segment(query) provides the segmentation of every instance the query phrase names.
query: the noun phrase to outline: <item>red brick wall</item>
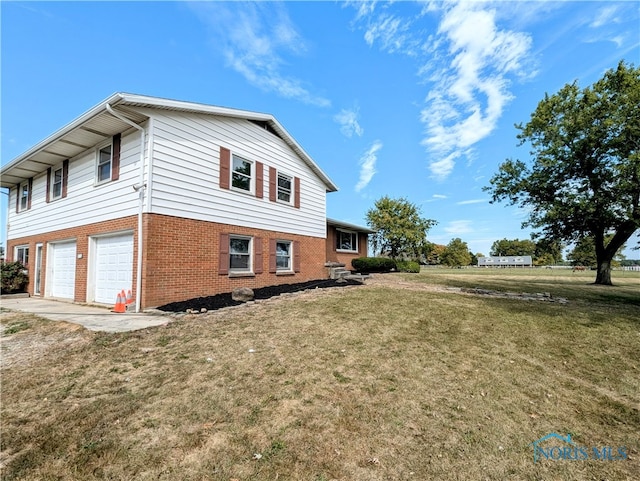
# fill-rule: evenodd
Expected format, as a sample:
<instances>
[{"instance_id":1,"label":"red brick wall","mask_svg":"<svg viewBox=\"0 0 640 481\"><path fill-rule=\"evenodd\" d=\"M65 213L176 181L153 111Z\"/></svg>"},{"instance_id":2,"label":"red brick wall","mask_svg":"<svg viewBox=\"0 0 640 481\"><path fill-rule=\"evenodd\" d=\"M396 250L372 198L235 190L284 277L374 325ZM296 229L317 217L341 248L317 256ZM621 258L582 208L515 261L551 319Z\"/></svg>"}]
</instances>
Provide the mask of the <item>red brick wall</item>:
<instances>
[{"instance_id":1,"label":"red brick wall","mask_svg":"<svg viewBox=\"0 0 640 481\"><path fill-rule=\"evenodd\" d=\"M145 246L143 266L143 306L149 307L196 297L213 295L230 291L237 287L245 287L258 288L272 285L304 282L310 280L327 278L325 264L325 239L295 235L161 215L149 214L145 215L144 228L149 240ZM220 233L244 235L262 238L263 258L262 273L249 277L233 277L218 274L219 263ZM300 241L300 271L292 275L277 275L269 272L269 239Z\"/></svg>"},{"instance_id":2,"label":"red brick wall","mask_svg":"<svg viewBox=\"0 0 640 481\"><path fill-rule=\"evenodd\" d=\"M145 213L142 226L147 238L143 253L142 288L141 306L145 308L190 298L228 292L234 288L243 286L255 288L286 283L294 283L326 278L324 239L227 225ZM133 282L132 290L134 298L137 261L137 216L125 218L16 239L9 240L7 244L6 261L13 261L14 246L29 245L29 279L28 292L34 296L36 243L43 243L42 273L41 288L43 295L46 287L47 253L47 243L75 239L77 244L77 254L82 254L82 258L76 258L76 271L74 301L83 303L87 301L88 249L90 236L131 229L134 233ZM218 274L219 260L219 242L221 233L245 235L261 238L263 250L263 272L252 277L232 277ZM269 272L269 239L300 241L300 271L294 274L278 275Z\"/></svg>"},{"instance_id":3,"label":"red brick wall","mask_svg":"<svg viewBox=\"0 0 640 481\"><path fill-rule=\"evenodd\" d=\"M86 302L87 298L88 247L89 243L89 237L97 235L126 230L132 230L134 234L134 253L133 280L136 275L137 237L136 233L137 219L136 215L124 218L72 228L49 232L42 234L15 239L7 240L6 260L9 262L13 261L15 246L29 245L29 263L28 267L29 277L29 284L27 290L31 295L35 295L35 277L36 243L43 243L41 278L41 294L45 293L47 265L47 243L69 240L76 240L76 271L74 301L79 302ZM135 281L132 291L135 296ZM77 258L77 254L82 254L82 258Z\"/></svg>"}]
</instances>

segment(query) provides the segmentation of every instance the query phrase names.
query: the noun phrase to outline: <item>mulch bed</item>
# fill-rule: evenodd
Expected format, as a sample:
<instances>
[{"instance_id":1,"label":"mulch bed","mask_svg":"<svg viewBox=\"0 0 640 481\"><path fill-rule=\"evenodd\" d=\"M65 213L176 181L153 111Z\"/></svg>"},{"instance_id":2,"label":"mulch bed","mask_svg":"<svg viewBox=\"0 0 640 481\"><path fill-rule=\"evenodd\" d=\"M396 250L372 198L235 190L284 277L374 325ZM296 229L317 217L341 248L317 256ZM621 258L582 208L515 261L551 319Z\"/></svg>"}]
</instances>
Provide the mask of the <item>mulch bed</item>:
<instances>
[{"instance_id":1,"label":"mulch bed","mask_svg":"<svg viewBox=\"0 0 640 481\"><path fill-rule=\"evenodd\" d=\"M360 285L363 283L352 280L348 280L341 282L337 282L331 279L325 279L293 284L286 284L254 289L255 299L266 299L286 293L292 293L310 289L320 289L334 287L343 287L356 285ZM244 302L232 300L231 293L225 293L212 296L200 297L178 302L171 303L158 307L159 310L167 312L184 312L190 309L199 311L204 308L208 311L216 310L221 308L239 305Z\"/></svg>"}]
</instances>

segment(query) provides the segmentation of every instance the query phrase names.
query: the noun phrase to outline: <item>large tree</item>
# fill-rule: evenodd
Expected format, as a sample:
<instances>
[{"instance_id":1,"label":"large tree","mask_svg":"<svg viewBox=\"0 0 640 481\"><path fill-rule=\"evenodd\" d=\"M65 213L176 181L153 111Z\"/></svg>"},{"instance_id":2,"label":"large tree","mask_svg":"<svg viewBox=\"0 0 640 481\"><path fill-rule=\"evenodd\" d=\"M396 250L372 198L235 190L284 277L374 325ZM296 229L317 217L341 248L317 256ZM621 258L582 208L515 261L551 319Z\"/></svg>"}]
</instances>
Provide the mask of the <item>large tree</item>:
<instances>
[{"instance_id":1,"label":"large tree","mask_svg":"<svg viewBox=\"0 0 640 481\"><path fill-rule=\"evenodd\" d=\"M505 200L529 209L529 215L523 226L538 229L537 236L558 241L575 242L586 236L592 236L595 243L597 266L596 284L611 285L611 262L616 253L640 226L640 70L621 61L616 69L607 71L593 86L580 89L576 82L566 85L555 95L547 95L540 101L527 124L517 124L519 144L529 144L531 162L509 159L501 165L485 189L492 194L492 202Z\"/></svg>"},{"instance_id":2,"label":"large tree","mask_svg":"<svg viewBox=\"0 0 640 481\"><path fill-rule=\"evenodd\" d=\"M467 243L458 238L453 238L447 245L441 257L441 263L451 267L457 267L470 265L472 261L472 255L469 251Z\"/></svg>"},{"instance_id":3,"label":"large tree","mask_svg":"<svg viewBox=\"0 0 640 481\"><path fill-rule=\"evenodd\" d=\"M394 199L384 196L375 202L374 207L366 213L367 224L377 232L371 235L371 241L374 251L388 255L394 259L402 256L414 258L419 258L427 241L426 237L429 229L438 222L434 220L422 218L418 207L404 198Z\"/></svg>"}]
</instances>

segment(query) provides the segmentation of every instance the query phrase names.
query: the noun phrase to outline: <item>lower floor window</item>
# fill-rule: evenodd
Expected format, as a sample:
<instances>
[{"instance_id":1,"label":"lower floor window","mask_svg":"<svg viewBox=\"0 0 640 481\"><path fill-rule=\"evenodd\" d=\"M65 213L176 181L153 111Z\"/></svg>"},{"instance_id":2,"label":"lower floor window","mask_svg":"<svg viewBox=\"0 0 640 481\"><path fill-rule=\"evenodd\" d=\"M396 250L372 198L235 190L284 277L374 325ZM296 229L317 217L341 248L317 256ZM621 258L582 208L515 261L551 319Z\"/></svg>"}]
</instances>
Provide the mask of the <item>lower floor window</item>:
<instances>
[{"instance_id":1,"label":"lower floor window","mask_svg":"<svg viewBox=\"0 0 640 481\"><path fill-rule=\"evenodd\" d=\"M28 246L17 246L15 249L15 260L18 261L24 265L27 266L29 261L29 250Z\"/></svg>"},{"instance_id":2,"label":"lower floor window","mask_svg":"<svg viewBox=\"0 0 640 481\"><path fill-rule=\"evenodd\" d=\"M292 270L291 257L291 249L292 245L291 241L276 241L276 271L288 271Z\"/></svg>"},{"instance_id":3,"label":"lower floor window","mask_svg":"<svg viewBox=\"0 0 640 481\"><path fill-rule=\"evenodd\" d=\"M230 237L230 258L229 267L231 271L242 272L251 272L251 239L244 237Z\"/></svg>"},{"instance_id":4,"label":"lower floor window","mask_svg":"<svg viewBox=\"0 0 640 481\"><path fill-rule=\"evenodd\" d=\"M345 231L337 230L336 241L337 239L336 248L338 250L342 250L355 252L358 250L357 241L357 233L353 232Z\"/></svg>"}]
</instances>

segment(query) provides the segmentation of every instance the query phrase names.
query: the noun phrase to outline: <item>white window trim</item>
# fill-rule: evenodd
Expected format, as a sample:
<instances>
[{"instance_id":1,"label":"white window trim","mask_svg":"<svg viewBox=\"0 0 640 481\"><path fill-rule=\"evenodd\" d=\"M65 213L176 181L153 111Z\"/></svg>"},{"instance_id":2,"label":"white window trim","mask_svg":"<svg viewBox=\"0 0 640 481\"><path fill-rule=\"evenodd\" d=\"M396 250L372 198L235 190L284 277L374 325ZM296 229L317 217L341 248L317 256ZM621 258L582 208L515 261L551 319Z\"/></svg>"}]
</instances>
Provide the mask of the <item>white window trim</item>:
<instances>
[{"instance_id":1,"label":"white window trim","mask_svg":"<svg viewBox=\"0 0 640 481\"><path fill-rule=\"evenodd\" d=\"M50 200L52 201L60 199L63 197L64 181L65 183L64 174L64 168L63 164L59 164L59 165L51 169L50 188ZM55 174L58 170L61 172L60 195L55 196Z\"/></svg>"},{"instance_id":2,"label":"white window trim","mask_svg":"<svg viewBox=\"0 0 640 481\"><path fill-rule=\"evenodd\" d=\"M293 241L289 240L281 239L276 239L276 253L275 251L276 258L276 273L290 273L294 272L293 265L294 254L293 249L294 251L294 245ZM288 257L289 261L289 267L285 268L278 267L277 259L278 257L277 243L287 243L289 246L289 253Z\"/></svg>"},{"instance_id":3,"label":"white window trim","mask_svg":"<svg viewBox=\"0 0 640 481\"><path fill-rule=\"evenodd\" d=\"M231 153L231 156L229 172L230 177L229 180L229 185L230 189L235 191L247 194L255 195L255 179L256 175L255 168L255 162L244 157L236 154ZM251 165L251 172L249 178L249 190L242 189L233 185L234 166L234 157L248 163Z\"/></svg>"},{"instance_id":4,"label":"white window trim","mask_svg":"<svg viewBox=\"0 0 640 481\"><path fill-rule=\"evenodd\" d=\"M97 145L95 151L95 168L94 185L101 185L109 182L112 180L113 170L113 139ZM100 154L100 151L109 145L111 147L111 151L109 163L110 167L109 174L108 178L99 181Z\"/></svg>"},{"instance_id":5,"label":"white window trim","mask_svg":"<svg viewBox=\"0 0 640 481\"><path fill-rule=\"evenodd\" d=\"M19 257L18 252L22 249L27 251L27 262L22 262L23 266L28 266L29 262L29 245L19 245L14 247L14 258L15 262L21 260L17 257Z\"/></svg>"},{"instance_id":6,"label":"white window trim","mask_svg":"<svg viewBox=\"0 0 640 481\"><path fill-rule=\"evenodd\" d=\"M351 253L355 253L359 252L358 249L359 240L358 237L358 233L359 232L342 229L338 229L337 227L336 232L336 245L339 238L340 233L355 234L355 249L340 249L336 247L336 251L339 252Z\"/></svg>"},{"instance_id":7,"label":"white window trim","mask_svg":"<svg viewBox=\"0 0 640 481\"><path fill-rule=\"evenodd\" d=\"M294 192L295 188L294 183L294 176L284 173L285 172L276 171L276 202L288 205L293 205L294 201ZM288 178L290 182L289 197L289 201L281 200L279 197L280 188L278 180L280 176Z\"/></svg>"},{"instance_id":8,"label":"white window trim","mask_svg":"<svg viewBox=\"0 0 640 481\"><path fill-rule=\"evenodd\" d=\"M253 268L254 257L253 250L253 237L240 235L230 234L229 237L229 269L228 271L230 276L239 275L254 275ZM249 241L248 250L249 260L248 269L233 268L231 265L231 243L233 239L240 239Z\"/></svg>"},{"instance_id":9,"label":"white window trim","mask_svg":"<svg viewBox=\"0 0 640 481\"><path fill-rule=\"evenodd\" d=\"M28 210L29 206L29 197L31 193L29 189L29 180L21 183L19 187L18 194L18 212L22 212ZM24 198L22 194L26 186L27 196ZM23 208L22 204L23 198L25 199L25 205Z\"/></svg>"}]
</instances>

